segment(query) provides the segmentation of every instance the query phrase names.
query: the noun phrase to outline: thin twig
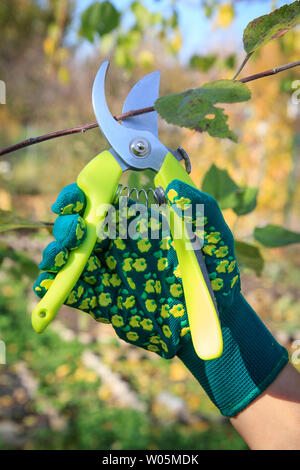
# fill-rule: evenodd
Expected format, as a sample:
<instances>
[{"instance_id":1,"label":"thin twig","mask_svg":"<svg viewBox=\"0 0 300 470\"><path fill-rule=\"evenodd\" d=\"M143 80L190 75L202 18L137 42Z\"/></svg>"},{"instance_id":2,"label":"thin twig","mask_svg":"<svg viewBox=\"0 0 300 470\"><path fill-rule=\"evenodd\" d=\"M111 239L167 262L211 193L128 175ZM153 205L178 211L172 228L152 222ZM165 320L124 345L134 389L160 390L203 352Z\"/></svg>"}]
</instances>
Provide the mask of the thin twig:
<instances>
[{"instance_id":1,"label":"thin twig","mask_svg":"<svg viewBox=\"0 0 300 470\"><path fill-rule=\"evenodd\" d=\"M277 74L278 73L282 72L295 67L300 66L300 60L281 66L270 69L263 72L246 77L238 80L239 81L244 83L248 82L262 78Z\"/></svg>"},{"instance_id":2,"label":"thin twig","mask_svg":"<svg viewBox=\"0 0 300 470\"><path fill-rule=\"evenodd\" d=\"M233 80L235 80L240 73L243 69L250 58L252 56L253 52L249 52L251 53L247 54L245 58L235 74L232 79Z\"/></svg>"},{"instance_id":3,"label":"thin twig","mask_svg":"<svg viewBox=\"0 0 300 470\"><path fill-rule=\"evenodd\" d=\"M8 147L0 150L0 156L13 152L19 149L23 148L42 142L59 137L70 135L78 133L83 133L91 129L98 127L98 123L96 122L78 126L68 129L61 130L35 137L30 138ZM144 114L149 112L154 111L154 107L148 107L134 110L114 116L117 121L121 120L138 115Z\"/></svg>"},{"instance_id":4,"label":"thin twig","mask_svg":"<svg viewBox=\"0 0 300 470\"><path fill-rule=\"evenodd\" d=\"M16 144L0 150L0 156L13 152L19 149L23 148L42 142L59 137L70 135L78 133L83 133L91 129L98 127L98 123L96 122L78 126L68 129L57 131L36 137L25 140ZM245 83L276 74L295 67L300 66L300 60L294 62L258 73L235 81ZM119 121L127 118L155 111L154 105L150 107L143 108L114 116L115 119Z\"/></svg>"}]
</instances>

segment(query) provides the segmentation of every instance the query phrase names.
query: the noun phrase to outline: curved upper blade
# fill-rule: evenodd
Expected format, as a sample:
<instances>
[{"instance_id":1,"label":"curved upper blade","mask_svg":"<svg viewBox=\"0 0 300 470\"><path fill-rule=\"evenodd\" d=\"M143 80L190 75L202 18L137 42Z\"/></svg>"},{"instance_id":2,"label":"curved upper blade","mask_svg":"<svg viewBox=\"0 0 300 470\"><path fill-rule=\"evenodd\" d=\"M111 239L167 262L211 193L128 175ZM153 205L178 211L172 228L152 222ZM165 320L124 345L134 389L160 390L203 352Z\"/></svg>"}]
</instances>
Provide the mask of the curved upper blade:
<instances>
[{"instance_id":1,"label":"curved upper blade","mask_svg":"<svg viewBox=\"0 0 300 470\"><path fill-rule=\"evenodd\" d=\"M152 107L159 95L160 71L156 71L149 74L137 82L130 91L124 103L123 109L123 113L142 108ZM127 118L121 122L124 126L136 129L142 129L147 130L158 137L158 115L156 111L152 111L144 114Z\"/></svg>"},{"instance_id":2,"label":"curved upper blade","mask_svg":"<svg viewBox=\"0 0 300 470\"><path fill-rule=\"evenodd\" d=\"M105 61L98 71L94 81L92 93L92 99L94 111L100 128L107 139L113 148L125 164L121 164L122 168L144 169L149 168L159 171L168 149L159 141L157 137L147 130L141 129L135 129L122 125L115 120L108 108L105 95L105 80L109 62ZM151 149L150 154L146 157L142 158L134 156L130 150L130 145L133 140L140 137L145 139L149 142Z\"/></svg>"}]
</instances>

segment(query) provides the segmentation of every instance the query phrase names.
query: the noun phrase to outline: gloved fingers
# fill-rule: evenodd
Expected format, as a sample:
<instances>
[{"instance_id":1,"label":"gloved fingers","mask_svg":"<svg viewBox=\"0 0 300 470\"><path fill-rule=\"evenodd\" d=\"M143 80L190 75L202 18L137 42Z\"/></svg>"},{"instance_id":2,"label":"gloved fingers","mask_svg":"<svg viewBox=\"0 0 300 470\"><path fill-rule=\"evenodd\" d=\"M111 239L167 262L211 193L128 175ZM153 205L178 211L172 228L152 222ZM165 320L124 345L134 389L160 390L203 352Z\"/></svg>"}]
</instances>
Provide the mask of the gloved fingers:
<instances>
[{"instance_id":1,"label":"gloved fingers","mask_svg":"<svg viewBox=\"0 0 300 470\"><path fill-rule=\"evenodd\" d=\"M45 271L57 273L66 263L69 255L68 249L62 247L57 241L53 241L46 247L44 251L42 260L39 265L39 269Z\"/></svg>"},{"instance_id":2,"label":"gloved fingers","mask_svg":"<svg viewBox=\"0 0 300 470\"><path fill-rule=\"evenodd\" d=\"M46 272L42 272L38 277L33 286L33 289L36 295L41 298L45 295L47 291L50 287L52 283L55 278L55 274L54 273Z\"/></svg>"},{"instance_id":3,"label":"gloved fingers","mask_svg":"<svg viewBox=\"0 0 300 470\"><path fill-rule=\"evenodd\" d=\"M226 223L216 200L211 196L201 191L178 180L174 180L167 188L166 197L176 212L182 216L188 224L186 213L192 213L192 230L202 242L202 250L213 289L219 306L222 305L228 305L233 297L233 293L240 289L240 281L237 263L235 258L234 241L233 235Z\"/></svg>"},{"instance_id":4,"label":"gloved fingers","mask_svg":"<svg viewBox=\"0 0 300 470\"><path fill-rule=\"evenodd\" d=\"M110 315L109 308L112 304L112 293L107 292L103 292L103 289L99 288L99 291L87 282L80 278L64 303L71 307L79 309L90 314L97 321L105 323L110 323ZM55 274L49 272L45 272L40 274L38 278L35 282L33 288L34 291L38 297L42 298L50 287L55 277Z\"/></svg>"},{"instance_id":5,"label":"gloved fingers","mask_svg":"<svg viewBox=\"0 0 300 470\"><path fill-rule=\"evenodd\" d=\"M187 223L191 221L193 225L195 234L203 239L205 245L211 245L213 250L218 245L222 246L224 243L232 245L234 244L233 236L224 219L223 215L215 198L210 195L179 180L174 180L167 188L166 193L166 197L169 202L177 213L181 215ZM224 249L217 253L218 257L223 257Z\"/></svg>"},{"instance_id":6,"label":"gloved fingers","mask_svg":"<svg viewBox=\"0 0 300 470\"><path fill-rule=\"evenodd\" d=\"M50 243L44 250L42 260L39 266L40 270L57 273L64 265L67 261L69 255L69 251L78 247L85 237L86 233L86 228L85 223L81 216L84 212L86 205L86 199L84 193L79 188L76 183L67 186L62 190L52 208L53 212L59 215L53 227L53 234L56 240Z\"/></svg>"},{"instance_id":7,"label":"gloved fingers","mask_svg":"<svg viewBox=\"0 0 300 470\"><path fill-rule=\"evenodd\" d=\"M210 195L201 191L196 188L185 183L179 180L173 180L168 186L166 190L166 197L169 203L172 204L175 210L178 209L178 212L182 212L187 211L190 207L198 204L205 206L203 216L209 217L209 213L211 213L211 217L214 217L216 211L221 212L219 208L216 200ZM201 207L197 209L201 212ZM193 212L193 217L197 214Z\"/></svg>"},{"instance_id":8,"label":"gloved fingers","mask_svg":"<svg viewBox=\"0 0 300 470\"><path fill-rule=\"evenodd\" d=\"M83 215L86 205L86 198L84 192L80 189L76 183L74 183L67 186L61 191L51 209L55 214L60 215L65 215L78 214Z\"/></svg>"},{"instance_id":9,"label":"gloved fingers","mask_svg":"<svg viewBox=\"0 0 300 470\"><path fill-rule=\"evenodd\" d=\"M45 271L53 273L57 273L64 266L68 259L69 255L69 251L61 246L57 241L53 241L46 247L43 253L43 259L39 265L39 269ZM95 285L102 275L101 263L98 257L92 254L89 258L87 263L81 276L81 279L91 285Z\"/></svg>"},{"instance_id":10,"label":"gloved fingers","mask_svg":"<svg viewBox=\"0 0 300 470\"><path fill-rule=\"evenodd\" d=\"M73 214L71 215L67 215L59 216L56 220L53 227L53 235L57 242L63 249L67 249L72 250L77 248L81 244L85 237L86 233L86 225L83 218L78 214Z\"/></svg>"}]
</instances>

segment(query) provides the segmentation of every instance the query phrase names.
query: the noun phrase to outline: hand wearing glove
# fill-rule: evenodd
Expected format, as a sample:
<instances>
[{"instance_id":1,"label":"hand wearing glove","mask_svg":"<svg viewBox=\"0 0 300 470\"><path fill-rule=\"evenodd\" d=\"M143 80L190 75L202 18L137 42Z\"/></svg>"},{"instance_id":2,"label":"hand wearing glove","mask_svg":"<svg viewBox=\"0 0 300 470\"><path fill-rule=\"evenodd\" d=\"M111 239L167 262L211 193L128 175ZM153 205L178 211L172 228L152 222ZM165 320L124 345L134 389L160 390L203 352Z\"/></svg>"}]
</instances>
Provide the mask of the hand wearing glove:
<instances>
[{"instance_id":1,"label":"hand wearing glove","mask_svg":"<svg viewBox=\"0 0 300 470\"><path fill-rule=\"evenodd\" d=\"M131 215L129 208L128 223L134 222L139 225L141 237L122 239L121 226L117 226L117 238L98 241L81 276L65 303L91 314L96 321L112 324L118 336L126 341L154 352L166 358L179 357L193 374L223 415L233 417L243 410L271 384L288 361L287 351L279 345L240 293L240 277L235 257L233 237L214 198L178 180L174 180L167 188L166 195L174 208L182 209L185 203L194 207L198 204L204 205L204 240L203 253L219 312L224 346L222 357L204 362L197 356L192 344L177 256L170 235L160 239L143 238L142 233L149 229L144 219ZM52 232L56 240L45 248L40 268L44 271L34 284L34 291L40 298L45 294L56 274L67 261L69 251L77 248L85 237L85 223L81 217L85 208L85 196L75 183L66 187L60 194L52 209L58 216ZM191 223L195 224L196 213Z\"/></svg>"}]
</instances>

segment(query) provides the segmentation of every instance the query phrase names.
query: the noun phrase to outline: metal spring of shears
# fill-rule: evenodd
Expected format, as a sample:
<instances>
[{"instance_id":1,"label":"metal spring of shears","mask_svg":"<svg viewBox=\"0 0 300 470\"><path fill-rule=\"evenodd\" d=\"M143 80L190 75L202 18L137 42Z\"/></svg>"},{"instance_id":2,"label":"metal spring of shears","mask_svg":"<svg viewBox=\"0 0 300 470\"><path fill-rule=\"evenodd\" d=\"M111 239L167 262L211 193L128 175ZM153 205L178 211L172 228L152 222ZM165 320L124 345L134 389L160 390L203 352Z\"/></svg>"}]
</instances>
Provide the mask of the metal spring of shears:
<instances>
[{"instance_id":1,"label":"metal spring of shears","mask_svg":"<svg viewBox=\"0 0 300 470\"><path fill-rule=\"evenodd\" d=\"M162 187L144 189L143 187L139 189L135 187L130 188L128 185L119 184L116 191L114 198L114 204L116 204L120 197L133 198L138 203L143 203L148 209L152 202L158 207L166 202L165 193Z\"/></svg>"},{"instance_id":2,"label":"metal spring of shears","mask_svg":"<svg viewBox=\"0 0 300 470\"><path fill-rule=\"evenodd\" d=\"M113 203L116 204L121 196L125 196L129 199L135 193L135 201L140 204L141 200L141 196L144 195L144 203L148 209L149 207L151 198L154 203L157 207L167 202L166 201L164 189L160 186L154 189L149 187L147 190L143 188L139 189L135 187L131 188L127 185L118 184L114 198ZM178 161L184 160L186 170L189 175L191 171L191 165L189 157L185 150L179 147L172 153Z\"/></svg>"}]
</instances>

